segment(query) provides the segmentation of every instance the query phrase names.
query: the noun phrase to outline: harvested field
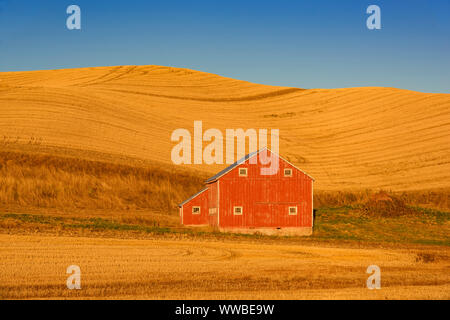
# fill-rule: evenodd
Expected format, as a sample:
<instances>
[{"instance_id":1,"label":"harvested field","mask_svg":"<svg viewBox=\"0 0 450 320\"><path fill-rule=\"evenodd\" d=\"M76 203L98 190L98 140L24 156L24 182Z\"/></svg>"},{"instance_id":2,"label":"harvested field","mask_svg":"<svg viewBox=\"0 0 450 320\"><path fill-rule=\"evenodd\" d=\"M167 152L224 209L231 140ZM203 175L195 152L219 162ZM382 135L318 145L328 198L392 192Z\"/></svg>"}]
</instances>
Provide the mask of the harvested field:
<instances>
[{"instance_id":1,"label":"harvested field","mask_svg":"<svg viewBox=\"0 0 450 320\"><path fill-rule=\"evenodd\" d=\"M449 188L450 174L450 95L422 93L392 88L301 89L260 85L187 69L156 66L121 66L109 67L23 72L0 72L0 145L48 146L78 150L79 156L89 151L99 152L104 154L156 161L165 164L171 164L171 150L175 143L170 140L171 133L177 128L185 128L193 132L194 120L203 120L203 129L216 128L224 132L226 128L275 128L280 130L280 154L316 178L316 190L328 190L383 189L397 191ZM211 175L224 167L219 165L198 165L192 166Z\"/></svg>"}]
</instances>

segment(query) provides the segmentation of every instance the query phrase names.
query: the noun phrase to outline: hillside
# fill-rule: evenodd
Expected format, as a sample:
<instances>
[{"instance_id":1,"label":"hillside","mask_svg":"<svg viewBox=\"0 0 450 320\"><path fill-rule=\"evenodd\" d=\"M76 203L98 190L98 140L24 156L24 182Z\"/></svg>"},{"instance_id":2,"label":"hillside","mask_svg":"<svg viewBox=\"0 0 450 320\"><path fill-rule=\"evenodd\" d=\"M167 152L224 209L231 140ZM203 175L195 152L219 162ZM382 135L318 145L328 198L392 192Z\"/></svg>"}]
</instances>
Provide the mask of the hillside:
<instances>
[{"instance_id":1,"label":"hillside","mask_svg":"<svg viewBox=\"0 0 450 320\"><path fill-rule=\"evenodd\" d=\"M156 66L122 66L45 71L0 73L0 149L51 148L53 154L70 150L81 158L90 151L108 155L112 160L125 157L169 165L171 149L175 144L169 138L176 128L185 128L193 132L193 120L202 120L204 129L217 128L225 132L225 128L280 128L280 154L316 178L315 188L323 190L350 190L363 189L418 190L450 187L450 95L421 93L391 88L301 89L260 85L196 71ZM225 166L202 165L191 167L210 175Z\"/></svg>"}]
</instances>

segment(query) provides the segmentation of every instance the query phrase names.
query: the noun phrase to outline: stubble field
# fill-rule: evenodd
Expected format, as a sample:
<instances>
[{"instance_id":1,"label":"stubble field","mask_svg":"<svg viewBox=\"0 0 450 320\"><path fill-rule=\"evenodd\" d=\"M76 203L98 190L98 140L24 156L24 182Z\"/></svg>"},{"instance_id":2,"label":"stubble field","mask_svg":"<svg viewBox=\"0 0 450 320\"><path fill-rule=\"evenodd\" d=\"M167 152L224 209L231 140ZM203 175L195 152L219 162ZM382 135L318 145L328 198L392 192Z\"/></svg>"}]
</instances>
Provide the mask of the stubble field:
<instances>
[{"instance_id":1,"label":"stubble field","mask_svg":"<svg viewBox=\"0 0 450 320\"><path fill-rule=\"evenodd\" d=\"M17 298L22 299L45 298L66 299L291 299L450 299L449 254L445 248L404 247L398 248L351 248L327 246L225 241L196 241L104 239L77 237L59 237L39 235L0 235L0 251L3 258L0 267L0 298L5 299ZM66 288L66 267L74 264L81 267L81 290L70 290ZM366 289L367 267L374 264L381 268L381 290Z\"/></svg>"},{"instance_id":2,"label":"stubble field","mask_svg":"<svg viewBox=\"0 0 450 320\"><path fill-rule=\"evenodd\" d=\"M398 191L449 188L450 166L449 126L450 95L422 93L392 88L373 87L334 89L304 89L261 85L192 70L158 66L119 66L107 67L26 72L5 72L0 74L0 144L29 144L98 152L117 156L125 156L158 162L163 166L171 165L171 150L177 144L170 139L173 130L184 128L193 133L194 121L203 121L203 130L217 128L224 134L226 129L280 129L280 154L316 179L315 190L350 190L370 188L380 188ZM186 165L188 169L195 168L211 175L223 169L224 165Z\"/></svg>"}]
</instances>

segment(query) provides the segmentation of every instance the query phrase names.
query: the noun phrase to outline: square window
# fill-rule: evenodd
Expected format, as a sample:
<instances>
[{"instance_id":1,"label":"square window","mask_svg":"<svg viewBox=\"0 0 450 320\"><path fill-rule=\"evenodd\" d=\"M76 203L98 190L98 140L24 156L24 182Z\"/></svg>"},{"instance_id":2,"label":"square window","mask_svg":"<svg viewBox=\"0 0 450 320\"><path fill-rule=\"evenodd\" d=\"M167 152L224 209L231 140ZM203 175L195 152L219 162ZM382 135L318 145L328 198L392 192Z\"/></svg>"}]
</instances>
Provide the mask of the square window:
<instances>
[{"instance_id":1,"label":"square window","mask_svg":"<svg viewBox=\"0 0 450 320\"><path fill-rule=\"evenodd\" d=\"M243 208L239 206L235 206L234 209L234 215L242 215L243 213Z\"/></svg>"},{"instance_id":2,"label":"square window","mask_svg":"<svg viewBox=\"0 0 450 320\"><path fill-rule=\"evenodd\" d=\"M284 169L284 176L287 177L292 177L293 174L292 169Z\"/></svg>"},{"instance_id":3,"label":"square window","mask_svg":"<svg viewBox=\"0 0 450 320\"><path fill-rule=\"evenodd\" d=\"M200 214L201 210L199 206L194 206L196 207L192 207L192 214Z\"/></svg>"},{"instance_id":4,"label":"square window","mask_svg":"<svg viewBox=\"0 0 450 320\"><path fill-rule=\"evenodd\" d=\"M289 215L297 215L297 208L296 206L294 207L289 207Z\"/></svg>"},{"instance_id":5,"label":"square window","mask_svg":"<svg viewBox=\"0 0 450 320\"><path fill-rule=\"evenodd\" d=\"M242 177L247 177L248 173L247 168L239 168L239 176Z\"/></svg>"}]
</instances>

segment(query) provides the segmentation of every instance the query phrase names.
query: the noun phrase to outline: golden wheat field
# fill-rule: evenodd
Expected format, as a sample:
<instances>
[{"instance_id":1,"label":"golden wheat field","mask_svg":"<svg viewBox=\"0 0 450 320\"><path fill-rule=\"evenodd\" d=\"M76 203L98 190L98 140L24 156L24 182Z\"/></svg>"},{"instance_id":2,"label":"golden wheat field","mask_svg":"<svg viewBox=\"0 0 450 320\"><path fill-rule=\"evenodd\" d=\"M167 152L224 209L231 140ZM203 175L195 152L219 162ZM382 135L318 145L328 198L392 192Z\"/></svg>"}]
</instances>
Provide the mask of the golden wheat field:
<instances>
[{"instance_id":1,"label":"golden wheat field","mask_svg":"<svg viewBox=\"0 0 450 320\"><path fill-rule=\"evenodd\" d=\"M34 298L115 299L139 298L144 299L306 299L450 299L449 262L449 252L443 248L425 249L419 247L399 248L346 248L281 244L202 241L140 240L80 238L31 235L26 236L0 235L0 251L3 257L0 267L0 298L30 299ZM81 290L70 290L66 289L67 267L74 264L81 268ZM366 289L367 266L377 264L381 270L381 290Z\"/></svg>"},{"instance_id":2,"label":"golden wheat field","mask_svg":"<svg viewBox=\"0 0 450 320\"><path fill-rule=\"evenodd\" d=\"M194 120L203 120L203 129L216 128L224 132L225 128L274 128L280 130L280 154L316 178L316 188L322 190L339 190L368 188L398 190L419 190L449 187L450 175L450 95L422 93L392 88L304 89L277 87L255 84L191 70L157 66L120 66L108 67L25 72L0 72L0 139L5 143L36 144L152 160L165 164L171 164L171 149L176 144L169 139L176 128L185 128L193 132ZM202 165L197 169L210 173L216 172L223 167Z\"/></svg>"},{"instance_id":3,"label":"golden wheat field","mask_svg":"<svg viewBox=\"0 0 450 320\"><path fill-rule=\"evenodd\" d=\"M261 85L191 70L157 66L120 66L43 71L0 73L0 299L385 299L450 299L450 178L450 95L422 93L391 88L305 89ZM206 178L224 167L219 165L174 166L171 162L171 132L184 127L192 133L194 120L203 120L203 129L280 129L280 154L315 178L314 206L316 210L313 236L304 239L222 234L210 228L189 229L180 225L176 205L199 190ZM387 214L371 214L371 201L378 190L398 204ZM81 266L83 290L68 290L66 268L73 264ZM368 265L378 265L381 269L381 290L366 289ZM396 216L398 207L406 214Z\"/></svg>"}]
</instances>

